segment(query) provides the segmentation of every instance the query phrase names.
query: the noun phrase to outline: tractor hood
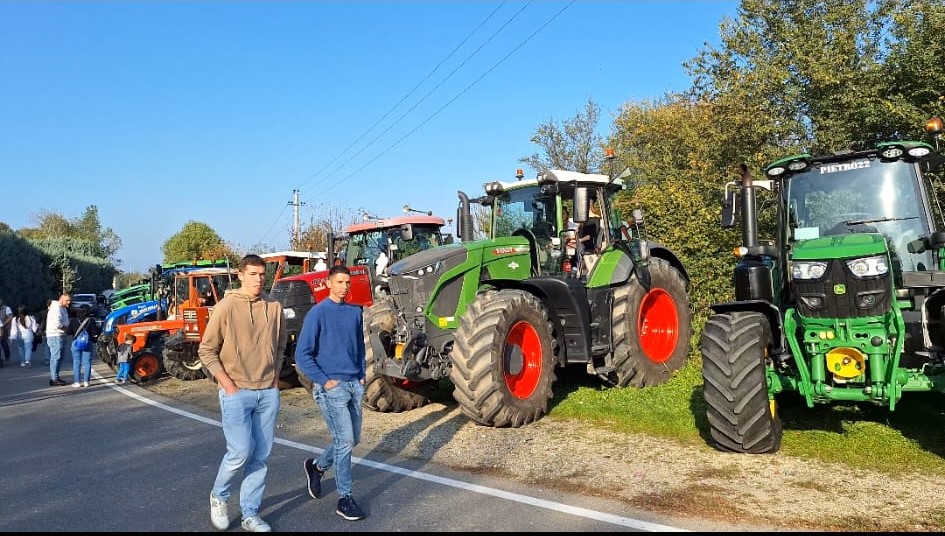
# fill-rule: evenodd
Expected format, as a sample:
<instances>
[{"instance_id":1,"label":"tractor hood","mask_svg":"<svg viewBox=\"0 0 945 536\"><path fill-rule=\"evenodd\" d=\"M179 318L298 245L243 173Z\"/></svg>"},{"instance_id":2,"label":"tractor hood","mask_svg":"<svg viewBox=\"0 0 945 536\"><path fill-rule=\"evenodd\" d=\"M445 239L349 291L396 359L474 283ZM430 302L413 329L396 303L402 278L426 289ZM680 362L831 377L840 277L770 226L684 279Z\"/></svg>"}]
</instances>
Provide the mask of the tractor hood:
<instances>
[{"instance_id":1,"label":"tractor hood","mask_svg":"<svg viewBox=\"0 0 945 536\"><path fill-rule=\"evenodd\" d=\"M887 253L887 247L884 235L877 233L857 233L828 236L796 242L793 247L792 259L797 260L814 260L843 259L869 256Z\"/></svg>"},{"instance_id":2,"label":"tractor hood","mask_svg":"<svg viewBox=\"0 0 945 536\"><path fill-rule=\"evenodd\" d=\"M450 260L449 265L454 266L461 263L465 260L467 253L467 249L460 244L450 244L421 251L411 255L393 264L389 270L392 275L404 275L435 264Z\"/></svg>"}]
</instances>

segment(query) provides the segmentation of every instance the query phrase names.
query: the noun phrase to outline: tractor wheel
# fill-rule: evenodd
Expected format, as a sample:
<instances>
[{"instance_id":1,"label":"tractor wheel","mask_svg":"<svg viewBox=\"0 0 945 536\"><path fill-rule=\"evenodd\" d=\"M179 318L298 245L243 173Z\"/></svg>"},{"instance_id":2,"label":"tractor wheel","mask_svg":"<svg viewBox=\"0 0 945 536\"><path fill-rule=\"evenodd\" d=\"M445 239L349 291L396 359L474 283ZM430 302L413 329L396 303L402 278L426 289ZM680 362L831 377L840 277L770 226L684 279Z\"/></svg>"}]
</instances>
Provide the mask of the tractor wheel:
<instances>
[{"instance_id":1,"label":"tractor wheel","mask_svg":"<svg viewBox=\"0 0 945 536\"><path fill-rule=\"evenodd\" d=\"M201 361L195 356L189 360L186 358L183 360L170 359L176 354L182 353L171 350L165 348L163 363L165 370L172 376L184 381L206 378Z\"/></svg>"},{"instance_id":2,"label":"tractor wheel","mask_svg":"<svg viewBox=\"0 0 945 536\"><path fill-rule=\"evenodd\" d=\"M455 338L450 379L454 385L454 396L464 414L479 424L494 427L520 427L541 418L546 413L555 377L556 338L546 309L535 296L519 290L501 290L479 295L461 318Z\"/></svg>"},{"instance_id":3,"label":"tractor wheel","mask_svg":"<svg viewBox=\"0 0 945 536\"><path fill-rule=\"evenodd\" d=\"M98 358L113 370L117 369L116 359L117 353L117 347L113 334L101 334L97 339L95 345L95 353Z\"/></svg>"},{"instance_id":4,"label":"tractor wheel","mask_svg":"<svg viewBox=\"0 0 945 536\"><path fill-rule=\"evenodd\" d=\"M139 383L147 383L157 378L164 371L162 350L161 345L159 343L146 347L132 358L130 365L131 372L135 380Z\"/></svg>"},{"instance_id":5,"label":"tractor wheel","mask_svg":"<svg viewBox=\"0 0 945 536\"><path fill-rule=\"evenodd\" d=\"M708 320L701 341L703 390L711 436L717 449L728 452L758 454L776 452L780 447L782 435L782 422L768 396L765 370L768 351L773 344L770 326L764 314L751 312L736 312L729 314L715 314Z\"/></svg>"},{"instance_id":6,"label":"tractor wheel","mask_svg":"<svg viewBox=\"0 0 945 536\"><path fill-rule=\"evenodd\" d=\"M651 286L647 290L635 278L614 291L613 325L614 355L612 364L614 368L615 384L621 387L644 387L658 385L666 382L673 372L683 367L690 351L691 317L684 276L664 259L651 258L649 268Z\"/></svg>"},{"instance_id":7,"label":"tractor wheel","mask_svg":"<svg viewBox=\"0 0 945 536\"><path fill-rule=\"evenodd\" d=\"M427 404L438 386L434 380L412 381L378 374L375 369L376 355L368 337L368 330L371 326L380 333L383 341L389 341L389 335L395 328L395 316L393 306L388 298L380 298L365 312L364 327L366 362L366 374L364 396L362 405L370 410L385 413L403 412L421 407Z\"/></svg>"}]
</instances>

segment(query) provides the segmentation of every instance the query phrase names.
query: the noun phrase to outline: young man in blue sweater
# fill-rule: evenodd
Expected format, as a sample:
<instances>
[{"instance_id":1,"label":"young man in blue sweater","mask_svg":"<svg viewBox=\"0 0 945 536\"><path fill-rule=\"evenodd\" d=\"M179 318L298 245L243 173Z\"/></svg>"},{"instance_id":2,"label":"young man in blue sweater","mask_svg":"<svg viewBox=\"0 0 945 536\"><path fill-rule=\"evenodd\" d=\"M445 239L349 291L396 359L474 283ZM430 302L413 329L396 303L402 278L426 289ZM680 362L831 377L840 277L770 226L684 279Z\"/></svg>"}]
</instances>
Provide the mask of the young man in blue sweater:
<instances>
[{"instance_id":1,"label":"young man in blue sweater","mask_svg":"<svg viewBox=\"0 0 945 536\"><path fill-rule=\"evenodd\" d=\"M360 442L362 423L362 403L365 379L365 352L362 325L362 308L345 302L351 283L350 273L345 266L335 266L330 269L328 278L329 298L319 303L306 314L298 337L295 355L296 366L313 382L313 397L323 415L333 443L316 459L308 458L303 461L310 496L318 499L321 495L321 480L325 472L334 465L336 488L340 497L335 513L348 520L365 519L365 514L352 498L352 485L351 458L353 447Z\"/></svg>"}]
</instances>

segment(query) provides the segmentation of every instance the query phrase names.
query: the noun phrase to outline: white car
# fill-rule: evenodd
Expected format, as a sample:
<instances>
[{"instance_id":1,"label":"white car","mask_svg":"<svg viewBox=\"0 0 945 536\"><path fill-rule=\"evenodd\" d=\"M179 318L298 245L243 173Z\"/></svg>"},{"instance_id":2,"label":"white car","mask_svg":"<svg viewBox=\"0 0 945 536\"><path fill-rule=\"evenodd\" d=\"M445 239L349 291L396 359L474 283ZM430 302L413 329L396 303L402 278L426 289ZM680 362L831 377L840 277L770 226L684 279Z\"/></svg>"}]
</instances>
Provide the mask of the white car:
<instances>
[{"instance_id":1,"label":"white car","mask_svg":"<svg viewBox=\"0 0 945 536\"><path fill-rule=\"evenodd\" d=\"M97 294L72 294L72 300L69 309L70 314L75 315L83 305L87 305L92 313L97 306Z\"/></svg>"}]
</instances>

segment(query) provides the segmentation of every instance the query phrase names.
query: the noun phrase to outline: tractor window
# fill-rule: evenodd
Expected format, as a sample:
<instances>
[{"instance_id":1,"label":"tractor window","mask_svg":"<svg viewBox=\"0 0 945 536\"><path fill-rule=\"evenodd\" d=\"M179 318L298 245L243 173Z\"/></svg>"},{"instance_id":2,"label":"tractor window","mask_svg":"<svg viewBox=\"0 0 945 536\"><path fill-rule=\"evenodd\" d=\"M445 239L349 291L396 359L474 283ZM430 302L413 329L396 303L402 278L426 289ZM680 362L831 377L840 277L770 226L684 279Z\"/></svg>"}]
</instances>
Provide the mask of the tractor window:
<instances>
[{"instance_id":1,"label":"tractor window","mask_svg":"<svg viewBox=\"0 0 945 536\"><path fill-rule=\"evenodd\" d=\"M435 225L425 225L413 224L413 237L411 241L404 241L399 228L390 230L390 243L396 246L395 255L391 262L401 259L418 252L442 245L442 239L439 226Z\"/></svg>"},{"instance_id":2,"label":"tractor window","mask_svg":"<svg viewBox=\"0 0 945 536\"><path fill-rule=\"evenodd\" d=\"M506 192L498 196L496 205L494 237L511 236L515 231L522 230L530 231L538 239L539 245L550 241L551 237L556 234L556 198L552 195L541 194L537 187L529 187Z\"/></svg>"},{"instance_id":3,"label":"tractor window","mask_svg":"<svg viewBox=\"0 0 945 536\"><path fill-rule=\"evenodd\" d=\"M929 233L927 210L920 193L914 166L904 161L886 162L865 158L856 161L833 164L827 163L791 177L788 184L787 197L792 229L790 239L797 240L849 233L864 232L883 233L894 255L900 258L903 270L909 271L929 269L931 265L931 253L915 254L908 253L906 246L909 242Z\"/></svg>"}]
</instances>

